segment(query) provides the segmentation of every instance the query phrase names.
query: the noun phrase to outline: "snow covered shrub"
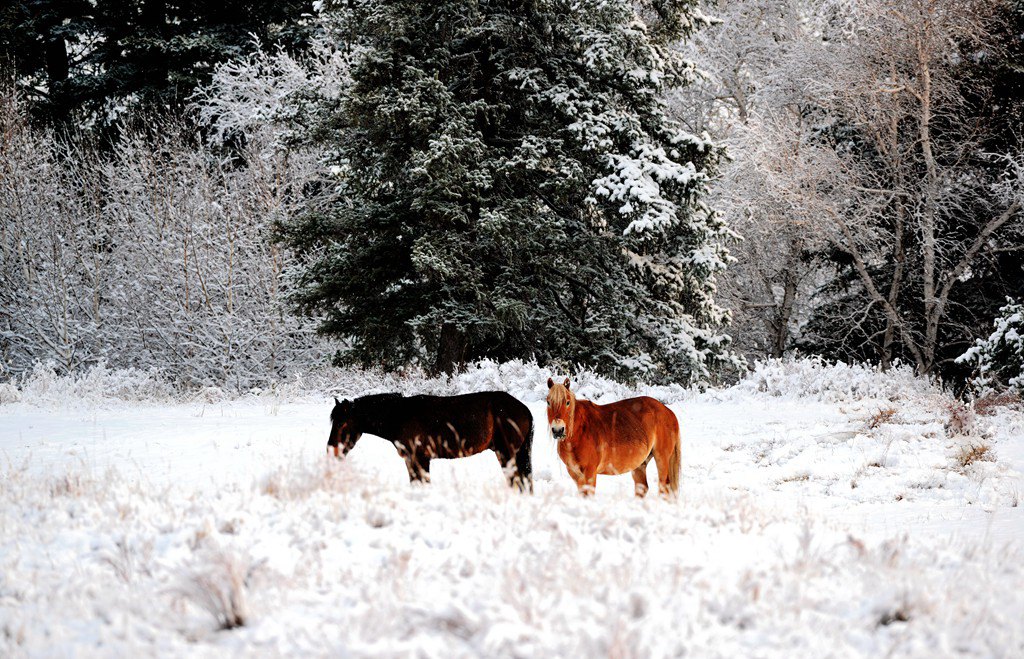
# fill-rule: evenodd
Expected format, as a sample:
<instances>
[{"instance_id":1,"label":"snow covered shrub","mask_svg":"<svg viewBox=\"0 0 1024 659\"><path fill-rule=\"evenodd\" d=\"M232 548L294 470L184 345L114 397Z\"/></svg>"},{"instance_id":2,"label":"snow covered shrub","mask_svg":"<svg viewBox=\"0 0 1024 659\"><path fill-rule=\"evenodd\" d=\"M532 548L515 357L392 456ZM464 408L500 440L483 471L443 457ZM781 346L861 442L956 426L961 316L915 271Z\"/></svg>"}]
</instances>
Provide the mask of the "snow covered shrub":
<instances>
[{"instance_id":1,"label":"snow covered shrub","mask_svg":"<svg viewBox=\"0 0 1024 659\"><path fill-rule=\"evenodd\" d=\"M0 405L17 402L21 400L21 393L15 385L10 383L0 383Z\"/></svg>"},{"instance_id":2,"label":"snow covered shrub","mask_svg":"<svg viewBox=\"0 0 1024 659\"><path fill-rule=\"evenodd\" d=\"M587 399L606 402L638 395L650 395L666 402L678 402L694 390L677 384L665 385L629 385L621 383L585 367L577 366L564 370L541 366L536 363L517 360L501 363L488 360L482 360L468 366L465 371L449 379L447 387L439 386L439 394L446 389L452 393L462 393L491 389L508 391L521 400L528 401L543 401L547 395L547 378L553 376L570 376L572 389L580 396ZM445 379L436 379L440 383Z\"/></svg>"},{"instance_id":3,"label":"snow covered shrub","mask_svg":"<svg viewBox=\"0 0 1024 659\"><path fill-rule=\"evenodd\" d=\"M1020 409L1022 403L1022 399L1020 395L1013 392L1005 391L997 393L993 392L986 394L974 401L974 407L977 414L983 416L988 416L996 414L1000 408Z\"/></svg>"},{"instance_id":4,"label":"snow covered shrub","mask_svg":"<svg viewBox=\"0 0 1024 659\"><path fill-rule=\"evenodd\" d=\"M970 406L958 400L952 400L945 406L948 413L948 419L944 425L944 429L949 436L965 436L973 433L976 425L976 415L974 409Z\"/></svg>"},{"instance_id":5,"label":"snow covered shrub","mask_svg":"<svg viewBox=\"0 0 1024 659\"><path fill-rule=\"evenodd\" d=\"M126 478L114 466L108 466L101 472L83 462L76 465L65 464L56 466L53 470L46 473L43 478L48 495L53 498L66 498L86 501L90 505L100 505L115 500L140 496L144 488L139 481Z\"/></svg>"},{"instance_id":6,"label":"snow covered shrub","mask_svg":"<svg viewBox=\"0 0 1024 659\"><path fill-rule=\"evenodd\" d=\"M876 429L885 424L893 422L897 412L895 408L890 407L880 409L868 419L868 429Z\"/></svg>"},{"instance_id":7,"label":"snow covered shrub","mask_svg":"<svg viewBox=\"0 0 1024 659\"><path fill-rule=\"evenodd\" d=\"M957 466L961 471L965 470L973 464L980 462L993 462L995 458L990 444L976 441L960 447L955 454L954 459Z\"/></svg>"},{"instance_id":8,"label":"snow covered shrub","mask_svg":"<svg viewBox=\"0 0 1024 659\"><path fill-rule=\"evenodd\" d=\"M924 394L938 391L927 379L916 376L911 366L899 365L884 372L867 365L859 364L849 365L841 362L831 363L818 357L793 359L773 359L756 362L751 372L742 379L739 384L728 391L741 395L746 392L757 392L776 397L810 397L826 402L835 402L868 398L894 401L915 394Z\"/></svg>"},{"instance_id":9,"label":"snow covered shrub","mask_svg":"<svg viewBox=\"0 0 1024 659\"><path fill-rule=\"evenodd\" d=\"M101 555L101 560L108 565L124 583L131 584L141 575L150 576L148 564L152 557L154 546L152 541L141 541L132 538L123 533L120 537L116 538L109 549Z\"/></svg>"},{"instance_id":10,"label":"snow covered shrub","mask_svg":"<svg viewBox=\"0 0 1024 659\"><path fill-rule=\"evenodd\" d=\"M170 135L152 136L135 135L123 140L117 153L119 166L111 168L106 214L120 230L121 254L138 285L126 287L120 324L132 328L131 353L147 364L159 365L170 377L189 386L228 386L240 391L287 371L290 366L318 361L324 357L310 323L288 313L283 303L282 276L290 258L271 242L270 227L296 201L292 186L299 184L283 158L271 161L254 157L239 170L211 160L201 147L190 146L185 133L171 129Z\"/></svg>"},{"instance_id":11,"label":"snow covered shrub","mask_svg":"<svg viewBox=\"0 0 1024 659\"><path fill-rule=\"evenodd\" d=\"M982 393L1005 387L1017 392L1024 392L1024 304L1008 298L1005 306L1000 309L1000 315L994 320L994 330L987 338L977 340L975 344L956 360L958 363L973 364L977 370L974 384Z\"/></svg>"},{"instance_id":12,"label":"snow covered shrub","mask_svg":"<svg viewBox=\"0 0 1024 659\"><path fill-rule=\"evenodd\" d=\"M95 152L86 146L66 147L48 132L30 129L18 98L0 89L0 266L0 379L29 370L36 361L53 360L63 372L71 371L101 356L103 294L110 281L107 267L110 243L107 230L100 218L99 202L103 197L96 172L98 165ZM72 154L76 166L63 166L63 159Z\"/></svg>"},{"instance_id":13,"label":"snow covered shrub","mask_svg":"<svg viewBox=\"0 0 1024 659\"><path fill-rule=\"evenodd\" d=\"M350 468L352 464L332 459L321 459L314 462L290 462L266 475L259 484L261 493L281 500L290 501L306 499L318 492L337 494L358 490L372 484L367 482L364 473Z\"/></svg>"},{"instance_id":14,"label":"snow covered shrub","mask_svg":"<svg viewBox=\"0 0 1024 659\"><path fill-rule=\"evenodd\" d=\"M188 121L152 120L150 131L127 131L104 153L72 137L64 138L28 127L14 98L0 98L0 157L5 168L0 191L0 379L31 372L37 362L51 363L57 373L75 373L105 361L112 369L158 369L166 378L189 387L219 386L241 391L286 375L291 369L326 360L325 344L315 337L314 322L288 314L284 302L284 275L292 257L272 243L270 227L300 201L312 164L286 152L261 151L256 140L240 150L238 158L224 160L197 139Z\"/></svg>"},{"instance_id":15,"label":"snow covered shrub","mask_svg":"<svg viewBox=\"0 0 1024 659\"><path fill-rule=\"evenodd\" d=\"M75 373L60 375L58 366L52 360L44 363L37 362L29 372L23 374L17 381L20 388L20 401L38 405L66 405L79 403L94 404L112 400L158 402L173 400L177 393L174 385L165 379L154 369L143 370L130 368L109 370L104 361Z\"/></svg>"},{"instance_id":16,"label":"snow covered shrub","mask_svg":"<svg viewBox=\"0 0 1024 659\"><path fill-rule=\"evenodd\" d=\"M541 401L547 396L546 379L551 376L571 377L573 389L584 398L600 401L615 400L637 395L650 395L668 403L681 401L695 390L679 385L625 385L580 366L562 370L539 365L535 362L516 360L500 363L490 360L481 360L467 366L464 371L453 376L433 376L416 367L409 367L397 372L349 367L322 367L292 373L289 379L272 384L268 389L258 391L258 396L275 400L299 399L314 393L350 397L374 393L399 392L409 395L418 394L448 395L487 390L507 391L522 401Z\"/></svg>"},{"instance_id":17,"label":"snow covered shrub","mask_svg":"<svg viewBox=\"0 0 1024 659\"><path fill-rule=\"evenodd\" d=\"M587 368L578 366L562 371L519 360L499 363L489 360L482 360L468 366L466 370L452 379L453 394L489 389L506 390L525 402L544 400L547 395L547 378L553 376L569 376L572 381L572 388L580 397L598 401L616 400L641 394L653 396L665 402L677 402L693 390L677 384L665 385L626 385Z\"/></svg>"}]
</instances>

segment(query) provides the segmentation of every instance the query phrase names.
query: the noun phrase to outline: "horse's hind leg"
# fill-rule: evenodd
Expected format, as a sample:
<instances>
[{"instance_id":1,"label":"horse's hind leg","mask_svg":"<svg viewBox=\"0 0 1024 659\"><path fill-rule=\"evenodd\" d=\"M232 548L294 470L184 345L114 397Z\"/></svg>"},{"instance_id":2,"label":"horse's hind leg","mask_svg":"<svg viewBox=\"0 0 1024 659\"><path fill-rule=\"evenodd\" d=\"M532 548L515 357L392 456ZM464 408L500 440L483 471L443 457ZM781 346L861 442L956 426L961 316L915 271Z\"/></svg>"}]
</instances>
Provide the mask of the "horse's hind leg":
<instances>
[{"instance_id":1,"label":"horse's hind leg","mask_svg":"<svg viewBox=\"0 0 1024 659\"><path fill-rule=\"evenodd\" d=\"M507 480L510 487L516 486L519 480L515 459L514 455L506 450L499 450L497 447L491 446L498 460L503 473Z\"/></svg>"},{"instance_id":2,"label":"horse's hind leg","mask_svg":"<svg viewBox=\"0 0 1024 659\"><path fill-rule=\"evenodd\" d=\"M527 447L524 464L524 457L522 449L514 455L504 451L494 450L497 457L503 473L507 479L509 487L513 488L521 492L533 492L532 478L529 468L529 453Z\"/></svg>"},{"instance_id":3,"label":"horse's hind leg","mask_svg":"<svg viewBox=\"0 0 1024 659\"><path fill-rule=\"evenodd\" d=\"M652 457L649 455L640 466L633 470L632 474L635 485L635 494L638 498L642 498L645 496L649 489L647 477L647 467Z\"/></svg>"},{"instance_id":4,"label":"horse's hind leg","mask_svg":"<svg viewBox=\"0 0 1024 659\"><path fill-rule=\"evenodd\" d=\"M674 443L662 442L656 447L654 457L657 468L659 484L659 493L664 496L672 497L678 488L678 476L680 464L679 443L677 437Z\"/></svg>"},{"instance_id":5,"label":"horse's hind leg","mask_svg":"<svg viewBox=\"0 0 1024 659\"><path fill-rule=\"evenodd\" d=\"M533 493L532 460L532 436L523 441L515 456L516 481L515 483L521 491Z\"/></svg>"},{"instance_id":6,"label":"horse's hind leg","mask_svg":"<svg viewBox=\"0 0 1024 659\"><path fill-rule=\"evenodd\" d=\"M422 460L418 460L413 456L407 456L405 460L410 479L414 482L419 482L430 483L429 458Z\"/></svg>"}]
</instances>

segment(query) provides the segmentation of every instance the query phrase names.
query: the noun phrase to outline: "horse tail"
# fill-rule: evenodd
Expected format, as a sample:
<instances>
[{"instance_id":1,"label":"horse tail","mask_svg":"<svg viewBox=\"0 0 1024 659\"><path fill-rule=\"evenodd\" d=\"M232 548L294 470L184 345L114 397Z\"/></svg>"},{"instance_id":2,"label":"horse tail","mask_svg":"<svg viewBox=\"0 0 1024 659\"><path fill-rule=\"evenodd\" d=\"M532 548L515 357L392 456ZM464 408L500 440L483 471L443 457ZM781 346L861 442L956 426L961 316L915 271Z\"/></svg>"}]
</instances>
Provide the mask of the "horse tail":
<instances>
[{"instance_id":1,"label":"horse tail","mask_svg":"<svg viewBox=\"0 0 1024 659\"><path fill-rule=\"evenodd\" d=\"M681 460L681 440L677 423L674 435L674 445L667 469L667 487L669 494L674 496L678 492L679 486L679 476Z\"/></svg>"},{"instance_id":2,"label":"horse tail","mask_svg":"<svg viewBox=\"0 0 1024 659\"><path fill-rule=\"evenodd\" d=\"M527 432L523 433L522 443L516 453L515 458L518 482L518 486L521 491L533 492L532 463L532 447L534 436L535 425L533 421L532 414L528 413L527 417L529 426Z\"/></svg>"}]
</instances>

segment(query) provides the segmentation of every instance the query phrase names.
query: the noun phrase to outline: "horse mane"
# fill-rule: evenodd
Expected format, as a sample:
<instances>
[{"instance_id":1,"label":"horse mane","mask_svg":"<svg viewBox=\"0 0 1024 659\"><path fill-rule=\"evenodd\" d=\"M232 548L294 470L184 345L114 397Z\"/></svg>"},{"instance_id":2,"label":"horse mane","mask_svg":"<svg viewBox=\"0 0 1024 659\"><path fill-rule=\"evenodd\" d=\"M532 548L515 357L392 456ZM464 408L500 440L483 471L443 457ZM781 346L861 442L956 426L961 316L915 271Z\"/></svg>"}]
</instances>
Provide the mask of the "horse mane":
<instances>
[{"instance_id":1,"label":"horse mane","mask_svg":"<svg viewBox=\"0 0 1024 659\"><path fill-rule=\"evenodd\" d=\"M395 392L385 393L368 395L357 398L353 401L354 408L371 408L383 403L393 402L404 398L403 394Z\"/></svg>"},{"instance_id":2,"label":"horse mane","mask_svg":"<svg viewBox=\"0 0 1024 659\"><path fill-rule=\"evenodd\" d=\"M383 393L364 396L355 399L350 403L353 413L356 409L357 405L361 405L364 409L368 406L373 407L379 404L400 399L404 397L401 393ZM330 414L330 420L334 422L338 421L340 412L338 405L335 405Z\"/></svg>"},{"instance_id":3,"label":"horse mane","mask_svg":"<svg viewBox=\"0 0 1024 659\"><path fill-rule=\"evenodd\" d=\"M600 407L592 401L585 399L576 398L575 405L576 406L574 419L573 428L567 428L567 435L575 436L578 431L581 435L586 432L588 427L593 425L595 421L595 416L596 408Z\"/></svg>"},{"instance_id":4,"label":"horse mane","mask_svg":"<svg viewBox=\"0 0 1024 659\"><path fill-rule=\"evenodd\" d=\"M360 396L351 402L354 404L359 405L363 404L370 405L386 402L400 398L405 398L401 394L392 392L393 393L381 394L372 394L368 396Z\"/></svg>"}]
</instances>

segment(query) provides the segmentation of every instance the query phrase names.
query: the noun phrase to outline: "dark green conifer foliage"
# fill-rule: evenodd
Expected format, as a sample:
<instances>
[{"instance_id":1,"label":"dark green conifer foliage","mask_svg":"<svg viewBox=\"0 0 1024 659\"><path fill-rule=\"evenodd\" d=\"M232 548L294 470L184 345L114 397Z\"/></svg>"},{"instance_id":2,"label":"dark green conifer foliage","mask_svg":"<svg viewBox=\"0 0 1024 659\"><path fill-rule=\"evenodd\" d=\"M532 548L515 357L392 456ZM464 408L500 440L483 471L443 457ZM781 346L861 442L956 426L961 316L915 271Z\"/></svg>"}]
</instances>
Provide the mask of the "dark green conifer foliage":
<instances>
[{"instance_id":1,"label":"dark green conifer foliage","mask_svg":"<svg viewBox=\"0 0 1024 659\"><path fill-rule=\"evenodd\" d=\"M308 257L294 287L300 307L326 315L323 331L352 340L344 359L392 368L415 361L435 370L450 370L474 358L533 358L542 362L581 363L616 376L685 380L704 377L727 356L725 339L716 333L726 314L713 303L714 276L728 258L720 242L729 232L700 199L720 152L706 140L686 133L666 117L660 96L666 87L686 83L696 74L671 46L676 39L704 21L691 2L565 1L463 1L360 0L337 7L343 32L356 51L352 85L343 98L318 104L310 139L329 146L339 194L334 205L284 224L281 235Z\"/></svg>"},{"instance_id":2,"label":"dark green conifer foliage","mask_svg":"<svg viewBox=\"0 0 1024 659\"><path fill-rule=\"evenodd\" d=\"M299 50L305 47L313 30L307 18L313 2L306 0L13 0L0 9L0 66L13 68L19 85L37 117L56 123L80 119L103 128L124 111L143 105L161 110L181 110L196 86L207 81L216 64L245 55L261 45Z\"/></svg>"}]
</instances>

